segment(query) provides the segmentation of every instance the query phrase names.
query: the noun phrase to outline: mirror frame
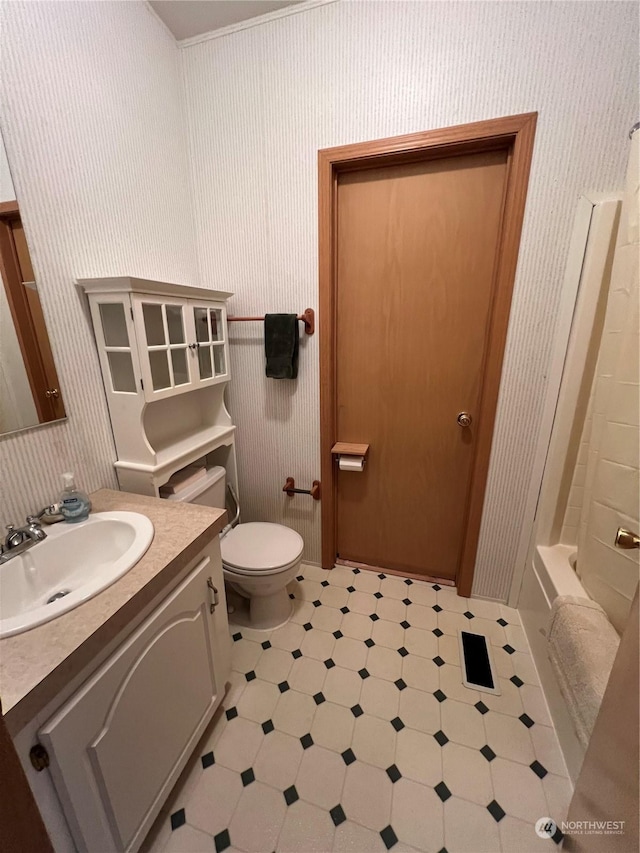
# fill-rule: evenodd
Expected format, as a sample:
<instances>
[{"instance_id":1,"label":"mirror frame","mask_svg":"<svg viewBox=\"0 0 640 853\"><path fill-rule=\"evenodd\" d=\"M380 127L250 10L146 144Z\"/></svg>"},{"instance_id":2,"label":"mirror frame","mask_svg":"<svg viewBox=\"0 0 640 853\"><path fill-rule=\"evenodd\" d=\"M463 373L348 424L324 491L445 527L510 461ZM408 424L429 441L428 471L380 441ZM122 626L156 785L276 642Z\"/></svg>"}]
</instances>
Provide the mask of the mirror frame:
<instances>
[{"instance_id":1,"label":"mirror frame","mask_svg":"<svg viewBox=\"0 0 640 853\"><path fill-rule=\"evenodd\" d=\"M65 419L66 414L60 390L60 386L46 324L32 271L28 247L21 218L18 202L14 200L0 203L0 272L37 415L38 421L25 427L2 434L6 435ZM25 274L30 275L26 287L23 279ZM34 287L27 286L34 280Z\"/></svg>"}]
</instances>

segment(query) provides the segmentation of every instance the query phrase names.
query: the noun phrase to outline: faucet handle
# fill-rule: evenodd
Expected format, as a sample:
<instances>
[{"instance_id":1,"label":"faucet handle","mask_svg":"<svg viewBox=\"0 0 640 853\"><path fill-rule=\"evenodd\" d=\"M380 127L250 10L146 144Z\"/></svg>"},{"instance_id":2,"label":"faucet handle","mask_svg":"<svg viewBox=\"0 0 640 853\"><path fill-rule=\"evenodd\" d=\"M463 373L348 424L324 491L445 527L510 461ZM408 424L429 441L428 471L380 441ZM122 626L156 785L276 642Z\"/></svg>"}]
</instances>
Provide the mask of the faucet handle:
<instances>
[{"instance_id":1,"label":"faucet handle","mask_svg":"<svg viewBox=\"0 0 640 853\"><path fill-rule=\"evenodd\" d=\"M27 515L26 520L27 524L39 524L39 516L31 515Z\"/></svg>"},{"instance_id":2,"label":"faucet handle","mask_svg":"<svg viewBox=\"0 0 640 853\"><path fill-rule=\"evenodd\" d=\"M4 541L5 548L10 549L15 547L23 542L23 532L15 528L14 524L6 525L7 534Z\"/></svg>"}]
</instances>

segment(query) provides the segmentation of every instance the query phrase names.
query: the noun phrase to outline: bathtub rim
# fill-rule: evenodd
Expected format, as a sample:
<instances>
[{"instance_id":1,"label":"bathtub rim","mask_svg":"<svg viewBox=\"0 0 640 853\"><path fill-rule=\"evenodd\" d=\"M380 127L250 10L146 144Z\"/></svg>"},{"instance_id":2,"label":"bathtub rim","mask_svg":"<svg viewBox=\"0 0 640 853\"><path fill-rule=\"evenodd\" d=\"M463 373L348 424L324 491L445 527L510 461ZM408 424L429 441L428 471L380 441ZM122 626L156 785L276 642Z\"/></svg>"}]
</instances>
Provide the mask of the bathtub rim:
<instances>
[{"instance_id":1,"label":"bathtub rim","mask_svg":"<svg viewBox=\"0 0 640 853\"><path fill-rule=\"evenodd\" d=\"M586 598L590 599L571 563L571 558L577 556L577 546L558 543L550 546L537 545L534 550L533 557L533 568L550 609L556 597L563 595L568 595Z\"/></svg>"}]
</instances>

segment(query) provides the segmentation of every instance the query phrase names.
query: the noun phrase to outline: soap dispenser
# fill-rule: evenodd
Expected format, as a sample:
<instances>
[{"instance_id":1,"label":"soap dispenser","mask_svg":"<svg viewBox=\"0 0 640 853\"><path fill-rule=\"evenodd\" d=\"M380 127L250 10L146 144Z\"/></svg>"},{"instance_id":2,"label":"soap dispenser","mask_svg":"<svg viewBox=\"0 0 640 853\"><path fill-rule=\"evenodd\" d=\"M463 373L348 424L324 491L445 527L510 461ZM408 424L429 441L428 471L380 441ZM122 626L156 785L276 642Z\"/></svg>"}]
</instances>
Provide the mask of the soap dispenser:
<instances>
[{"instance_id":1,"label":"soap dispenser","mask_svg":"<svg viewBox=\"0 0 640 853\"><path fill-rule=\"evenodd\" d=\"M62 475L64 487L59 500L59 511L66 523L75 523L87 520L91 509L91 503L89 498L86 493L76 488L73 473L65 473Z\"/></svg>"}]
</instances>

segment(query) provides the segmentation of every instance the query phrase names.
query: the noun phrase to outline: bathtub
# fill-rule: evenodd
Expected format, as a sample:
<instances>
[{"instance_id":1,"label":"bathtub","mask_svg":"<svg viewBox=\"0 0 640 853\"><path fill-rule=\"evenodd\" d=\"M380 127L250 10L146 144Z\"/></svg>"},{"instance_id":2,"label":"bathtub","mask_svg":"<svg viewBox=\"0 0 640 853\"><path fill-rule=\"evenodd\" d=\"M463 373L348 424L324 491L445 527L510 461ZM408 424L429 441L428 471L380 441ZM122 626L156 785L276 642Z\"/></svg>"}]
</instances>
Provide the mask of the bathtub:
<instances>
[{"instance_id":1,"label":"bathtub","mask_svg":"<svg viewBox=\"0 0 640 853\"><path fill-rule=\"evenodd\" d=\"M547 655L547 630L552 603L560 594L589 598L574 570L576 547L564 544L551 544L560 537L579 451L579 444L592 384L593 366L596 362L610 281L611 259L615 246L621 203L619 194L589 194L580 197L569 249L562 292L562 306L553 358L549 370L549 388L543 415L550 431L550 437L541 430L536 462L544 471L539 492L532 488L532 499L538 503L532 530L523 528L522 560L517 564L524 569L521 582L515 577L511 599L515 599L532 652L570 777L575 782L584 757L584 750L577 737Z\"/></svg>"},{"instance_id":2,"label":"bathtub","mask_svg":"<svg viewBox=\"0 0 640 853\"><path fill-rule=\"evenodd\" d=\"M549 608L556 597L563 595L570 595L584 597L588 597L575 571L575 564L577 553L576 546L557 544L552 546L536 546L533 557L533 569L547 601Z\"/></svg>"},{"instance_id":3,"label":"bathtub","mask_svg":"<svg viewBox=\"0 0 640 853\"><path fill-rule=\"evenodd\" d=\"M555 598L562 594L589 598L574 570L576 551L575 546L558 544L551 546L538 546L534 549L532 559L525 572L518 604L518 608L558 737L569 775L575 784L584 756L585 749L579 742L547 655L547 631L551 606Z\"/></svg>"}]
</instances>

